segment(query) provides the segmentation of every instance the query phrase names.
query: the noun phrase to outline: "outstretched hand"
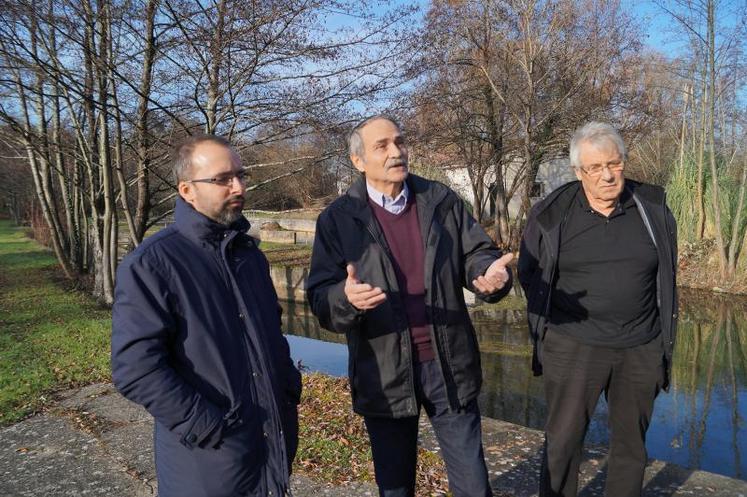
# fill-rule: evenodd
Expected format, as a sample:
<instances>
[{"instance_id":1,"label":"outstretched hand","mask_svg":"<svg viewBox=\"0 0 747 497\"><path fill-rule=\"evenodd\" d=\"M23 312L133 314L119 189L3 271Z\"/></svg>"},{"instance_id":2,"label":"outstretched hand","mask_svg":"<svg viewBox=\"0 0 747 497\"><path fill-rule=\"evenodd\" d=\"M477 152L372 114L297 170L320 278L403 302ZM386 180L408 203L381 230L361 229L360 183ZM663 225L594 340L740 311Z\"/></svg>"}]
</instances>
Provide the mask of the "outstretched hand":
<instances>
[{"instance_id":1,"label":"outstretched hand","mask_svg":"<svg viewBox=\"0 0 747 497\"><path fill-rule=\"evenodd\" d=\"M386 295L381 288L372 286L369 284L360 282L357 277L355 268L352 264L348 264L346 268L347 272L347 277L345 283L344 292L349 302L356 308L360 310L369 310L375 308L386 300Z\"/></svg>"},{"instance_id":2,"label":"outstretched hand","mask_svg":"<svg viewBox=\"0 0 747 497\"><path fill-rule=\"evenodd\" d=\"M484 275L480 276L472 281L473 286L481 293L486 294L491 294L503 288L510 278L506 267L513 258L513 253L509 252L493 262L488 268Z\"/></svg>"}]
</instances>

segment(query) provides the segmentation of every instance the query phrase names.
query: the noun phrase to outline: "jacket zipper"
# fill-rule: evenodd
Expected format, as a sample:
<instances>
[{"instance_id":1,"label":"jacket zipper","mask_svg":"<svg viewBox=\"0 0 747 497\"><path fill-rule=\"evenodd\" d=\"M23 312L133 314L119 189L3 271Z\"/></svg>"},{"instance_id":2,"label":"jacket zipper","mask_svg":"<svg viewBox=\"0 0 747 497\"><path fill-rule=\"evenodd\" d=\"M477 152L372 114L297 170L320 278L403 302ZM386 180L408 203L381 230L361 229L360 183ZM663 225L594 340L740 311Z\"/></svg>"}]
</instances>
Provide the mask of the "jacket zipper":
<instances>
[{"instance_id":1,"label":"jacket zipper","mask_svg":"<svg viewBox=\"0 0 747 497\"><path fill-rule=\"evenodd\" d=\"M265 384L265 388L269 388L266 394L271 405L274 410L275 418L276 422L274 427L277 432L280 451L280 455L281 475L280 474L281 491L286 493L287 489L284 482L289 472L288 468L286 450L282 424L280 409L276 401L272 381L268 376L270 369L266 363L267 359L267 352L260 340L255 340L251 342L258 348L256 358L259 363L260 367L264 370L264 374L260 373L260 378ZM243 300L238 297L240 294L239 289L224 253L221 248L221 256L224 267L228 272L230 286L241 311L244 319L250 319L248 310ZM245 340L251 340L245 328L242 334ZM248 344L244 343L249 355ZM269 482L266 483L269 488Z\"/></svg>"}]
</instances>

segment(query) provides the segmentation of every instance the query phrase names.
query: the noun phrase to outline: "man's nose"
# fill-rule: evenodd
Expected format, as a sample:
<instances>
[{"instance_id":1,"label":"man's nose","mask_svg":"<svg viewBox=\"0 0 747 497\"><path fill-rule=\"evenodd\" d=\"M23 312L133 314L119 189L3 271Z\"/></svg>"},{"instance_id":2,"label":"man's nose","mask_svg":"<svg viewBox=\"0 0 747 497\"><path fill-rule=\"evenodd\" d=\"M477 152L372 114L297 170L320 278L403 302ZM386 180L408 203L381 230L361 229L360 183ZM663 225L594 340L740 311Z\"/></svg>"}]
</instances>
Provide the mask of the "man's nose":
<instances>
[{"instance_id":1,"label":"man's nose","mask_svg":"<svg viewBox=\"0 0 747 497\"><path fill-rule=\"evenodd\" d=\"M603 180L608 181L614 179L614 175L609 166L610 165L603 165L601 175Z\"/></svg>"},{"instance_id":2,"label":"man's nose","mask_svg":"<svg viewBox=\"0 0 747 497\"><path fill-rule=\"evenodd\" d=\"M240 192L243 193L244 189L244 182L240 177L235 175L231 179L230 187L232 193L236 193Z\"/></svg>"}]
</instances>

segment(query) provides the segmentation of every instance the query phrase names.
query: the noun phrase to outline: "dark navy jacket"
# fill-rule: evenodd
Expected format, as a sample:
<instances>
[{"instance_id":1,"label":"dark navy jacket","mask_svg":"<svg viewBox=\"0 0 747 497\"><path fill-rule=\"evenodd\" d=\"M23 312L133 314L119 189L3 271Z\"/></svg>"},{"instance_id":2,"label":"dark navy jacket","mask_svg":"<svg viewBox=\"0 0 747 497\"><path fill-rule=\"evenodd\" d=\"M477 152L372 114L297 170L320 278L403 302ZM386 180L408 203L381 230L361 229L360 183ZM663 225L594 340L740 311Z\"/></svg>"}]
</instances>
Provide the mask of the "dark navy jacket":
<instances>
[{"instance_id":1,"label":"dark navy jacket","mask_svg":"<svg viewBox=\"0 0 747 497\"><path fill-rule=\"evenodd\" d=\"M112 374L115 385L125 397L145 407L155 418L155 458L160 497L283 496L287 490L290 467L297 445L297 406L301 390L300 375L290 360L288 345L280 330L280 312L266 259L246 232L250 224L243 217L228 228L210 220L181 199L176 200L175 223L144 241L134 252L126 257L118 269L112 323Z\"/></svg>"}]
</instances>

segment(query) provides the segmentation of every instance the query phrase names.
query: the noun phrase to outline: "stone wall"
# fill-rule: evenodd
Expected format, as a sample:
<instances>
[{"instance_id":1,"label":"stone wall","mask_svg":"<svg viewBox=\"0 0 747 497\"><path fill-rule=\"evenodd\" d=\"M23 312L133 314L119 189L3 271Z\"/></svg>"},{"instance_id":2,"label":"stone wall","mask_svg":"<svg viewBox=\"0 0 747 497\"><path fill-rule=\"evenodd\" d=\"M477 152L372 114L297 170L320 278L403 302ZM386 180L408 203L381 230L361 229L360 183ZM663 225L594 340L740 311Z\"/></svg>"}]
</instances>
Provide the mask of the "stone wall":
<instances>
[{"instance_id":1,"label":"stone wall","mask_svg":"<svg viewBox=\"0 0 747 497\"><path fill-rule=\"evenodd\" d=\"M270 266L270 275L273 281L279 299L302 302L306 299L305 286L308 273L308 267L295 266Z\"/></svg>"},{"instance_id":2,"label":"stone wall","mask_svg":"<svg viewBox=\"0 0 747 497\"><path fill-rule=\"evenodd\" d=\"M254 215L250 212L245 213L251 224L249 234L265 241L280 243L293 243L312 244L317 220L266 217ZM262 230L261 226L265 223L273 222L279 224L282 230Z\"/></svg>"}]
</instances>

